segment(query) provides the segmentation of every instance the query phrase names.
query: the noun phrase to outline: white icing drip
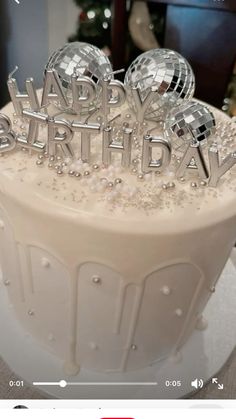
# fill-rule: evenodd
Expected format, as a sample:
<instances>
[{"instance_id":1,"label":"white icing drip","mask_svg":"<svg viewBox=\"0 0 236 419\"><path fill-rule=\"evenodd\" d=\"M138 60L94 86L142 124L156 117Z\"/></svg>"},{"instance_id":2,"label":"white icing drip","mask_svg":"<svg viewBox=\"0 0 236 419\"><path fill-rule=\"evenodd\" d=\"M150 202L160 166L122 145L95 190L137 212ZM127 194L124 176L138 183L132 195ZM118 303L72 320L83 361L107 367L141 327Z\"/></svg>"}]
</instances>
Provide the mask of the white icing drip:
<instances>
[{"instance_id":1,"label":"white icing drip","mask_svg":"<svg viewBox=\"0 0 236 419\"><path fill-rule=\"evenodd\" d=\"M113 333L118 335L120 332L122 321L122 317L124 308L126 293L127 287L128 286L123 283L121 283L119 293L117 299L117 305L115 313L115 322L114 329Z\"/></svg>"},{"instance_id":2,"label":"white icing drip","mask_svg":"<svg viewBox=\"0 0 236 419\"><path fill-rule=\"evenodd\" d=\"M34 287L32 271L31 259L30 250L28 246L26 245L24 245L25 266L25 275L27 279L30 292L33 293L34 293Z\"/></svg>"},{"instance_id":3,"label":"white icing drip","mask_svg":"<svg viewBox=\"0 0 236 419\"><path fill-rule=\"evenodd\" d=\"M65 363L64 368L65 372L69 375L77 375L80 370L80 365L76 357L76 349L78 344L77 337L77 331L78 309L78 286L77 271L71 273L70 294L70 318L69 323L70 321L69 327L70 331L69 336L69 345L68 361Z\"/></svg>"},{"instance_id":4,"label":"white icing drip","mask_svg":"<svg viewBox=\"0 0 236 419\"><path fill-rule=\"evenodd\" d=\"M144 284L137 286L135 290L135 300L132 312L132 316L131 318L129 330L124 352L121 363L121 367L120 370L125 372L128 360L128 359L130 352L131 347L133 343L135 332L137 326L138 318L141 307L144 289Z\"/></svg>"},{"instance_id":5,"label":"white icing drip","mask_svg":"<svg viewBox=\"0 0 236 419\"><path fill-rule=\"evenodd\" d=\"M19 262L18 261L19 272L18 270L18 275L19 279L18 280L20 288L20 294L22 303L23 302L25 302L25 292L24 279L24 275L22 259L22 246L19 242L17 243L16 244L16 254L15 256Z\"/></svg>"}]
</instances>

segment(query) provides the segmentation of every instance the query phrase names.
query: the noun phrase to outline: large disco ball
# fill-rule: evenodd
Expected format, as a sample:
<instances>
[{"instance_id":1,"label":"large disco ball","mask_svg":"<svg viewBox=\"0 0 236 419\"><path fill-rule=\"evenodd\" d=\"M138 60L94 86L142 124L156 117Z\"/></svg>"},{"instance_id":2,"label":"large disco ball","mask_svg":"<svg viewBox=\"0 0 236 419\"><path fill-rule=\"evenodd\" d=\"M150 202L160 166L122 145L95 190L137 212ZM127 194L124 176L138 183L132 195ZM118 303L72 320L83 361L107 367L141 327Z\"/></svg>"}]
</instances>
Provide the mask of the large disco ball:
<instances>
[{"instance_id":1,"label":"large disco ball","mask_svg":"<svg viewBox=\"0 0 236 419\"><path fill-rule=\"evenodd\" d=\"M215 131L216 124L214 114L205 106L198 102L190 101L182 104L177 107L172 109L168 115L164 125L165 134L171 141L173 149L182 152L186 149L189 144L194 143L200 143L202 147L207 144L209 138Z\"/></svg>"},{"instance_id":2,"label":"large disco ball","mask_svg":"<svg viewBox=\"0 0 236 419\"><path fill-rule=\"evenodd\" d=\"M101 82L104 77L113 71L111 64L107 56L97 47L83 42L74 42L67 44L53 53L49 60L45 70L54 69L57 71L68 100L71 106L72 101L71 76L75 74L79 77L86 76L92 79L97 85L97 96L96 100L89 104L84 105L83 109L85 113L95 108L101 91ZM81 95L87 94L82 86L79 90Z\"/></svg>"},{"instance_id":3,"label":"large disco ball","mask_svg":"<svg viewBox=\"0 0 236 419\"><path fill-rule=\"evenodd\" d=\"M154 49L140 55L129 67L125 76L125 83L128 94L128 99L130 107L135 111L137 110L132 93L131 86L138 87L142 101L144 101L153 87L157 93L156 99L151 103L146 112L145 119L158 121L165 118L166 114L171 107L178 104L183 99L192 99L195 89L195 78L191 67L185 58L176 52L168 49Z\"/></svg>"}]
</instances>

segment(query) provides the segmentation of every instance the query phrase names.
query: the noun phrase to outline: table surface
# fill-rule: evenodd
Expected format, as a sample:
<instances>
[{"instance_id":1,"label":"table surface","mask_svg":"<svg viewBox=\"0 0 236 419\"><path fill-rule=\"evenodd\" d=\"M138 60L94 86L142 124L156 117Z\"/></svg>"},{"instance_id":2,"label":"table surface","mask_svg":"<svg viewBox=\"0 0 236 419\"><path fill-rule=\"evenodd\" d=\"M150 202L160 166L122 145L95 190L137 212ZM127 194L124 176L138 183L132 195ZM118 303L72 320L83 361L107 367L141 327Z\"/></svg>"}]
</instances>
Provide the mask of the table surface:
<instances>
[{"instance_id":1,"label":"table surface","mask_svg":"<svg viewBox=\"0 0 236 419\"><path fill-rule=\"evenodd\" d=\"M230 357L217 375L219 384L223 382L224 386L223 390L218 390L216 386L209 383L204 386L205 387L194 394L189 398L196 399L236 399L236 348ZM27 385L20 389L14 388L10 388L8 384L10 380L17 380L17 377L15 375L4 362L0 357L0 399L46 399L50 397L37 390ZM234 264L236 267L236 252L231 255Z\"/></svg>"}]
</instances>

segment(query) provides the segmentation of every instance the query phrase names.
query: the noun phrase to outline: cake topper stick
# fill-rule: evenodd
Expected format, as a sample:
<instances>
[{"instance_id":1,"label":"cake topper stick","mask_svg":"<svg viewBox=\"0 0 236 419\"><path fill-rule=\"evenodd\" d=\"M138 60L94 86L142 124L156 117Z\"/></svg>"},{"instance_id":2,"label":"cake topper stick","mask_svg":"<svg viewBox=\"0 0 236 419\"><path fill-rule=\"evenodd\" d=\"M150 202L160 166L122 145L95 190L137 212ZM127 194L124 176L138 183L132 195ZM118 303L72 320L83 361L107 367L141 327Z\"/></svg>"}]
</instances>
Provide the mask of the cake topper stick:
<instances>
[{"instance_id":1,"label":"cake topper stick","mask_svg":"<svg viewBox=\"0 0 236 419\"><path fill-rule=\"evenodd\" d=\"M15 74L19 69L18 65L17 67L16 65L12 72L10 72L8 76L8 80L12 79L13 75L15 75Z\"/></svg>"},{"instance_id":2,"label":"cake topper stick","mask_svg":"<svg viewBox=\"0 0 236 419\"><path fill-rule=\"evenodd\" d=\"M125 69L123 68L118 70L112 71L107 73L109 76L122 73L125 72Z\"/></svg>"},{"instance_id":3,"label":"cake topper stick","mask_svg":"<svg viewBox=\"0 0 236 419\"><path fill-rule=\"evenodd\" d=\"M217 148L213 146L209 149L209 151L208 156L209 154L210 172L210 176L208 185L211 187L216 187L220 178L229 170L235 165L236 161L236 152L232 153L226 157L222 163L221 165L220 163L219 152Z\"/></svg>"}]
</instances>

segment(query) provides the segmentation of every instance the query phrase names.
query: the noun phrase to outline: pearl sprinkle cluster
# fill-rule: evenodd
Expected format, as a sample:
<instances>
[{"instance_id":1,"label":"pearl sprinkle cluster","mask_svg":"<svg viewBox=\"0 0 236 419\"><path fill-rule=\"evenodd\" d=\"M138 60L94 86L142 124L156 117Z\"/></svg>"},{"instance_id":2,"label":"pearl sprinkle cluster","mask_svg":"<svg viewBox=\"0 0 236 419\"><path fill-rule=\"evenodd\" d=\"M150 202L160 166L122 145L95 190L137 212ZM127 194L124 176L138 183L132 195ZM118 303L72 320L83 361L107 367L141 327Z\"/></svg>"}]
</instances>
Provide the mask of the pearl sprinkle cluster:
<instances>
[{"instance_id":1,"label":"pearl sprinkle cluster","mask_svg":"<svg viewBox=\"0 0 236 419\"><path fill-rule=\"evenodd\" d=\"M69 193L74 202L80 203L82 199L91 199L91 194L97 194L96 201L110 203L109 209L120 208L124 210L129 207L134 207L138 209L143 209L147 212L169 208L171 212L176 205L181 207L196 200L199 202L199 208L204 200L206 201L208 196L216 197L221 195L221 183L217 189L208 188L208 180L201 180L194 175L186 173L180 178L176 177L175 173L181 161L182 154L176 150L172 157L169 167L161 173L142 173L142 141L144 133L148 131L147 127L155 134L155 126L151 128L147 122L140 124L135 120L133 115L126 111L123 115L111 124L115 140L119 142L122 138L122 126L121 121L133 130L132 139L132 157L130 167L124 169L121 165L119 154L112 158L112 165L106 166L101 161L101 155L97 152L96 143L101 150L99 138L94 141L91 151L93 158L93 162L87 163L78 158L73 160L62 155L52 156L46 152L37 155L33 154L29 160L34 161L36 166L44 173L39 178L38 185L42 186L47 184L47 189L52 189L57 200L61 195L64 200L69 199ZM212 141L219 151L221 160L224 160L235 148L236 124L232 118L231 123L219 117L215 136ZM26 135L28 122L13 115L14 130L21 135ZM236 172L236 165L224 177L222 183L227 184L227 188L236 188L236 183L231 175ZM24 156L18 170L23 181L24 168L26 169L29 154L28 150L22 149ZM40 128L41 138L46 138L46 130L43 124ZM52 182L45 171L52 171ZM202 151L207 154L207 147ZM64 190L66 195L60 194ZM44 177L44 181L39 179ZM7 159L7 155L3 160ZM66 186L62 185L66 182Z\"/></svg>"}]
</instances>

